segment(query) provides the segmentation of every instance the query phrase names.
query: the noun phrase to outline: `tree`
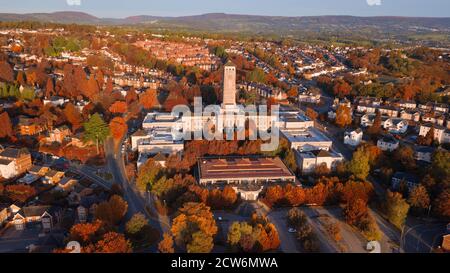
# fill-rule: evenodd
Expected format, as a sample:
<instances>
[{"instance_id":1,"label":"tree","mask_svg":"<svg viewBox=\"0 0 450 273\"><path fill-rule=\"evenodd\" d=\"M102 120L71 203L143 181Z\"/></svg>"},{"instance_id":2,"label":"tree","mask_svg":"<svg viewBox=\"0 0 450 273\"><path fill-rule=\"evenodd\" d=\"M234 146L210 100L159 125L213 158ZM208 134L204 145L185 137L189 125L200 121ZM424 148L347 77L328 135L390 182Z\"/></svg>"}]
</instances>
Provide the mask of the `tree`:
<instances>
[{"instance_id":1,"label":"tree","mask_svg":"<svg viewBox=\"0 0 450 273\"><path fill-rule=\"evenodd\" d=\"M120 117L115 117L110 121L109 128L114 139L119 140L120 140L124 137L128 130L128 126L124 118Z\"/></svg>"},{"instance_id":2,"label":"tree","mask_svg":"<svg viewBox=\"0 0 450 273\"><path fill-rule=\"evenodd\" d=\"M96 209L95 214L96 219L101 220L111 226L118 224L122 220L126 213L128 208L127 202L121 197L117 195L113 195L108 201L103 202L98 205Z\"/></svg>"},{"instance_id":3,"label":"tree","mask_svg":"<svg viewBox=\"0 0 450 273\"><path fill-rule=\"evenodd\" d=\"M388 220L397 227L401 229L402 228L408 213L409 209L409 205L400 193L388 191L387 192L385 205L386 213Z\"/></svg>"},{"instance_id":4,"label":"tree","mask_svg":"<svg viewBox=\"0 0 450 273\"><path fill-rule=\"evenodd\" d=\"M144 93L140 95L139 99L139 103L146 109L151 109L157 105L158 105L157 90L147 89Z\"/></svg>"},{"instance_id":5,"label":"tree","mask_svg":"<svg viewBox=\"0 0 450 273\"><path fill-rule=\"evenodd\" d=\"M382 119L381 112L377 111L374 121L371 127L368 128L367 132L371 135L378 135L381 133L382 129Z\"/></svg>"},{"instance_id":6,"label":"tree","mask_svg":"<svg viewBox=\"0 0 450 273\"><path fill-rule=\"evenodd\" d=\"M287 93L288 96L291 97L296 98L298 95L298 87L296 86L291 87L290 89Z\"/></svg>"},{"instance_id":7,"label":"tree","mask_svg":"<svg viewBox=\"0 0 450 273\"><path fill-rule=\"evenodd\" d=\"M369 158L367 154L363 149L359 148L353 154L352 160L349 162L347 168L349 172L359 179L364 180L365 180L368 175L370 171Z\"/></svg>"},{"instance_id":8,"label":"tree","mask_svg":"<svg viewBox=\"0 0 450 273\"><path fill-rule=\"evenodd\" d=\"M211 251L213 246L213 237L217 232L217 227L213 216L209 207L202 203L189 202L184 204L182 208L179 209L179 214L173 221L171 231L178 245L187 247L187 250L191 252L200 251L203 253Z\"/></svg>"},{"instance_id":9,"label":"tree","mask_svg":"<svg viewBox=\"0 0 450 273\"><path fill-rule=\"evenodd\" d=\"M309 107L307 107L305 114L305 115L313 120L316 120L318 117L318 113L311 108Z\"/></svg>"},{"instance_id":10,"label":"tree","mask_svg":"<svg viewBox=\"0 0 450 273\"><path fill-rule=\"evenodd\" d=\"M174 244L173 237L168 233L164 233L163 238L163 239L158 245L158 249L160 253L173 253L175 252L174 248Z\"/></svg>"},{"instance_id":11,"label":"tree","mask_svg":"<svg viewBox=\"0 0 450 273\"><path fill-rule=\"evenodd\" d=\"M433 173L435 178L440 179L443 181L447 181L450 177L450 152L443 150L439 150L434 153L432 160L432 167Z\"/></svg>"},{"instance_id":12,"label":"tree","mask_svg":"<svg viewBox=\"0 0 450 273\"><path fill-rule=\"evenodd\" d=\"M13 136L13 132L12 123L9 116L7 112L4 112L0 114L0 138L11 137Z\"/></svg>"},{"instance_id":13,"label":"tree","mask_svg":"<svg viewBox=\"0 0 450 273\"><path fill-rule=\"evenodd\" d=\"M54 90L54 86L53 79L49 77L46 84L45 93L45 97L47 98L49 98L53 95L55 91Z\"/></svg>"},{"instance_id":14,"label":"tree","mask_svg":"<svg viewBox=\"0 0 450 273\"><path fill-rule=\"evenodd\" d=\"M132 216L132 217L126 224L125 229L126 227L126 232L129 234L135 234L141 231L148 223L148 221L145 216L141 213L137 213Z\"/></svg>"},{"instance_id":15,"label":"tree","mask_svg":"<svg viewBox=\"0 0 450 273\"><path fill-rule=\"evenodd\" d=\"M93 141L96 143L97 153L99 153L99 143L103 143L110 134L110 130L108 126L104 121L101 116L97 113L93 114L87 123L86 121L83 125L83 126L85 130L84 139L86 141Z\"/></svg>"},{"instance_id":16,"label":"tree","mask_svg":"<svg viewBox=\"0 0 450 273\"><path fill-rule=\"evenodd\" d=\"M0 61L0 80L8 82L13 83L15 79L14 74L13 68L12 67L8 62L4 61Z\"/></svg>"},{"instance_id":17,"label":"tree","mask_svg":"<svg viewBox=\"0 0 450 273\"><path fill-rule=\"evenodd\" d=\"M340 105L336 111L336 117L335 122L338 126L342 128L346 127L352 123L351 109L350 108L343 105Z\"/></svg>"},{"instance_id":18,"label":"tree","mask_svg":"<svg viewBox=\"0 0 450 273\"><path fill-rule=\"evenodd\" d=\"M433 144L434 140L435 131L434 126L431 126L430 130L426 133L425 137L419 136L417 140L417 141L419 145L430 146Z\"/></svg>"},{"instance_id":19,"label":"tree","mask_svg":"<svg viewBox=\"0 0 450 273\"><path fill-rule=\"evenodd\" d=\"M357 199L353 201L350 201L344 209L343 212L345 218L347 223L348 223L355 226L359 223L360 223L362 219L368 215L368 210L367 205L365 201L361 199Z\"/></svg>"},{"instance_id":20,"label":"tree","mask_svg":"<svg viewBox=\"0 0 450 273\"><path fill-rule=\"evenodd\" d=\"M251 235L253 231L253 227L249 224L246 222L233 222L230 226L228 232L227 238L227 242L232 246L237 246L241 241L242 236Z\"/></svg>"},{"instance_id":21,"label":"tree","mask_svg":"<svg viewBox=\"0 0 450 273\"><path fill-rule=\"evenodd\" d=\"M408 201L412 208L413 208L419 211L422 211L427 210L430 204L430 199L428 193L426 189L423 185L419 185L415 187L414 187L410 193L409 192L409 196Z\"/></svg>"},{"instance_id":22,"label":"tree","mask_svg":"<svg viewBox=\"0 0 450 273\"><path fill-rule=\"evenodd\" d=\"M338 96L341 98L345 97L345 96L349 95L352 88L346 81L342 80L339 80L334 83L333 90L334 95Z\"/></svg>"},{"instance_id":23,"label":"tree","mask_svg":"<svg viewBox=\"0 0 450 273\"><path fill-rule=\"evenodd\" d=\"M149 158L140 168L136 179L136 184L139 190L142 191L151 190L153 185L160 179L163 174L162 172L162 168L158 162L156 162L153 158Z\"/></svg>"},{"instance_id":24,"label":"tree","mask_svg":"<svg viewBox=\"0 0 450 273\"><path fill-rule=\"evenodd\" d=\"M9 185L5 187L5 191L7 196L14 202L18 201L21 202L25 202L32 197L33 197L37 194L35 188L31 186L22 184L17 184L19 185Z\"/></svg>"},{"instance_id":25,"label":"tree","mask_svg":"<svg viewBox=\"0 0 450 273\"><path fill-rule=\"evenodd\" d=\"M433 211L438 215L441 217L448 219L450 216L450 201L449 203L450 197L450 189L447 188L446 190L442 191L434 201L433 204Z\"/></svg>"},{"instance_id":26,"label":"tree","mask_svg":"<svg viewBox=\"0 0 450 273\"><path fill-rule=\"evenodd\" d=\"M81 127L81 122L82 124L83 119L80 112L73 104L69 102L65 107L63 111L64 114L67 120L71 125L72 127L72 131L74 132L79 128Z\"/></svg>"},{"instance_id":27,"label":"tree","mask_svg":"<svg viewBox=\"0 0 450 273\"><path fill-rule=\"evenodd\" d=\"M102 240L98 241L93 248L92 252L99 253L131 253L132 249L130 241L126 239L124 235L119 233L113 232L109 232L105 234L104 233Z\"/></svg>"},{"instance_id":28,"label":"tree","mask_svg":"<svg viewBox=\"0 0 450 273\"><path fill-rule=\"evenodd\" d=\"M416 163L414 155L414 151L411 147L407 146L401 146L400 148L395 151L393 157L395 161L396 162L400 163L403 168L407 171L412 171L416 169Z\"/></svg>"},{"instance_id":29,"label":"tree","mask_svg":"<svg viewBox=\"0 0 450 273\"><path fill-rule=\"evenodd\" d=\"M71 240L80 242L83 245L89 244L95 242L101 236L103 231L102 226L103 228L103 223L99 220L95 220L94 222L90 223L82 223L74 225L70 230L69 238Z\"/></svg>"},{"instance_id":30,"label":"tree","mask_svg":"<svg viewBox=\"0 0 450 273\"><path fill-rule=\"evenodd\" d=\"M213 237L208 235L201 231L198 231L192 234L192 240L188 243L186 248L188 253L208 253L212 250L214 245L213 242Z\"/></svg>"},{"instance_id":31,"label":"tree","mask_svg":"<svg viewBox=\"0 0 450 273\"><path fill-rule=\"evenodd\" d=\"M123 114L127 112L127 106L126 102L122 101L116 101L109 107L109 111L112 113L117 114Z\"/></svg>"}]
</instances>

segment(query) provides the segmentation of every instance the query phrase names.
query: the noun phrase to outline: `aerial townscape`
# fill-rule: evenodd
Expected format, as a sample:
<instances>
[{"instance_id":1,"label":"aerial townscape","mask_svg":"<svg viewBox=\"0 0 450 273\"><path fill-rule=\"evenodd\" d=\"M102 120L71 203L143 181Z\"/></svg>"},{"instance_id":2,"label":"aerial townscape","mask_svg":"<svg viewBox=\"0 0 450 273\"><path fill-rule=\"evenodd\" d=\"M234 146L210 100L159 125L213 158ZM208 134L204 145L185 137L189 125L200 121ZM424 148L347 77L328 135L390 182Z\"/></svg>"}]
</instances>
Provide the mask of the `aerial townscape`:
<instances>
[{"instance_id":1,"label":"aerial townscape","mask_svg":"<svg viewBox=\"0 0 450 273\"><path fill-rule=\"evenodd\" d=\"M0 13L0 253L393 253L450 253L450 17L280 17L224 14L219 13L179 17L133 16L123 19L100 18L80 11L51 13ZM213 140L202 136L206 131L215 134Z\"/></svg>"}]
</instances>

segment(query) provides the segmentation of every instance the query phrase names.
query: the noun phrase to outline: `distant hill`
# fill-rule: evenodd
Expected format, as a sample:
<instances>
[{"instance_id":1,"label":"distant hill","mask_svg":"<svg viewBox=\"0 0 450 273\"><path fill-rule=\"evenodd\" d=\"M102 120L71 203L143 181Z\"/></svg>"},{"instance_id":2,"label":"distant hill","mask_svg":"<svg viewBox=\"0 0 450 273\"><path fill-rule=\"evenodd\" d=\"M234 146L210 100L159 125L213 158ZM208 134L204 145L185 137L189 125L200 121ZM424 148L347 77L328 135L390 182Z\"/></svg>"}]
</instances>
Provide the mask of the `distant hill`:
<instances>
[{"instance_id":1,"label":"distant hill","mask_svg":"<svg viewBox=\"0 0 450 273\"><path fill-rule=\"evenodd\" d=\"M143 15L129 17L121 19L100 18L81 12L64 12L22 14L0 13L0 21L33 21L63 23L91 24L104 25L140 25L157 27L162 28L172 28L236 32L240 31L259 32L289 33L298 31L329 32L336 31L355 32L371 30L377 33L420 32L450 32L450 17L444 18L404 17L366 17L344 16L316 16L294 17L238 15L219 13L213 13L193 16L171 17L163 17Z\"/></svg>"}]
</instances>

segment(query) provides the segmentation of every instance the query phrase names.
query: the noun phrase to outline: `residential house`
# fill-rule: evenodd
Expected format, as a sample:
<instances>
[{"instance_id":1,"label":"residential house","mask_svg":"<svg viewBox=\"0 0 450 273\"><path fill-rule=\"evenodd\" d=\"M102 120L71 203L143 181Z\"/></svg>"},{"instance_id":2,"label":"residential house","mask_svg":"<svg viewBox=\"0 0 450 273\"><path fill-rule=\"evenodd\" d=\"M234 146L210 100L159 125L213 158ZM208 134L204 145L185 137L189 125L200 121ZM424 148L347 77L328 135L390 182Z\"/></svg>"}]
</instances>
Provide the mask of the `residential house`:
<instances>
[{"instance_id":1,"label":"residential house","mask_svg":"<svg viewBox=\"0 0 450 273\"><path fill-rule=\"evenodd\" d=\"M27 136L33 136L40 133L44 131L44 128L39 124L38 124L32 119L23 116L19 118L18 127L18 128L20 135Z\"/></svg>"},{"instance_id":2,"label":"residential house","mask_svg":"<svg viewBox=\"0 0 450 273\"><path fill-rule=\"evenodd\" d=\"M49 136L46 139L47 142L55 142L62 143L65 139L67 137L71 135L71 131L70 130L66 125L59 127L49 132Z\"/></svg>"},{"instance_id":3,"label":"residential house","mask_svg":"<svg viewBox=\"0 0 450 273\"><path fill-rule=\"evenodd\" d=\"M389 118L383 122L383 128L389 131L390 133L395 134L405 134L408 128L408 123L407 121L400 118Z\"/></svg>"},{"instance_id":4,"label":"residential house","mask_svg":"<svg viewBox=\"0 0 450 273\"><path fill-rule=\"evenodd\" d=\"M450 143L450 130L442 126L430 124L431 123L421 124L419 131L419 136L425 137L430 129L431 130L432 126L434 129L434 140L442 144L445 143Z\"/></svg>"},{"instance_id":5,"label":"residential house","mask_svg":"<svg viewBox=\"0 0 450 273\"><path fill-rule=\"evenodd\" d=\"M26 224L40 222L44 231L50 231L58 221L60 216L60 212L58 209L48 206L27 206L29 207L24 207L18 212L14 215L13 220L14 225L17 230L23 230L26 228Z\"/></svg>"},{"instance_id":6,"label":"residential house","mask_svg":"<svg viewBox=\"0 0 450 273\"><path fill-rule=\"evenodd\" d=\"M400 118L411 121L418 122L420 121L421 114L420 111L414 110L402 110L400 113Z\"/></svg>"},{"instance_id":7,"label":"residential house","mask_svg":"<svg viewBox=\"0 0 450 273\"><path fill-rule=\"evenodd\" d=\"M26 148L19 149L13 148L7 148L0 152L0 173L2 177L8 179L20 175L24 173L31 168L32 164L31 158L31 154L29 152Z\"/></svg>"},{"instance_id":8,"label":"residential house","mask_svg":"<svg viewBox=\"0 0 450 273\"><path fill-rule=\"evenodd\" d=\"M419 184L419 179L414 175L408 173L402 172L396 172L392 177L392 188L395 189L399 189L403 182L407 187L409 191L410 191Z\"/></svg>"},{"instance_id":9,"label":"residential house","mask_svg":"<svg viewBox=\"0 0 450 273\"><path fill-rule=\"evenodd\" d=\"M57 190L67 192L71 191L77 184L78 182L78 180L70 177L63 177L59 182L56 188Z\"/></svg>"},{"instance_id":10,"label":"residential house","mask_svg":"<svg viewBox=\"0 0 450 273\"><path fill-rule=\"evenodd\" d=\"M63 178L65 173L61 171L51 170L48 172L47 172L43 178L43 183L46 184L50 184L55 185L60 182L62 178Z\"/></svg>"},{"instance_id":11,"label":"residential house","mask_svg":"<svg viewBox=\"0 0 450 273\"><path fill-rule=\"evenodd\" d=\"M433 154L435 149L432 147L423 146L419 146L415 145L414 148L414 157L417 161L421 161L429 163L431 163Z\"/></svg>"},{"instance_id":12,"label":"residential house","mask_svg":"<svg viewBox=\"0 0 450 273\"><path fill-rule=\"evenodd\" d=\"M377 141L377 147L384 151L389 151L391 152L395 150L399 147L399 141L396 139L391 135L385 135Z\"/></svg>"},{"instance_id":13,"label":"residential house","mask_svg":"<svg viewBox=\"0 0 450 273\"><path fill-rule=\"evenodd\" d=\"M346 144L352 146L357 146L361 143L363 135L363 131L359 128L355 130L351 130L344 133L344 144Z\"/></svg>"}]
</instances>

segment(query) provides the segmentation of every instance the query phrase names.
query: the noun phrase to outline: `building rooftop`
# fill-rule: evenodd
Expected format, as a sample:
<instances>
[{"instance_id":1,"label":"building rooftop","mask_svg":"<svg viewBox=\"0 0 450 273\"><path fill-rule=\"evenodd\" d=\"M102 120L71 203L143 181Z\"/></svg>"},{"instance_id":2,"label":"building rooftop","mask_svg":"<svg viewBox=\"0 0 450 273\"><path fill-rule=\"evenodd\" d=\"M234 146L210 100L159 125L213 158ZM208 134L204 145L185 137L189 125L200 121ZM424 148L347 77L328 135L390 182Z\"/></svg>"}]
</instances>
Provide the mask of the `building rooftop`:
<instances>
[{"instance_id":1,"label":"building rooftop","mask_svg":"<svg viewBox=\"0 0 450 273\"><path fill-rule=\"evenodd\" d=\"M207 157L198 159L199 171L199 175L200 179L212 179L216 180L225 179L261 179L290 178L294 178L294 176L291 172L281 160L279 157L260 157L256 156L254 157Z\"/></svg>"},{"instance_id":2,"label":"building rooftop","mask_svg":"<svg viewBox=\"0 0 450 273\"><path fill-rule=\"evenodd\" d=\"M289 142L331 142L331 140L319 130L313 127L311 127L306 130L281 130L281 133L287 138Z\"/></svg>"}]
</instances>

